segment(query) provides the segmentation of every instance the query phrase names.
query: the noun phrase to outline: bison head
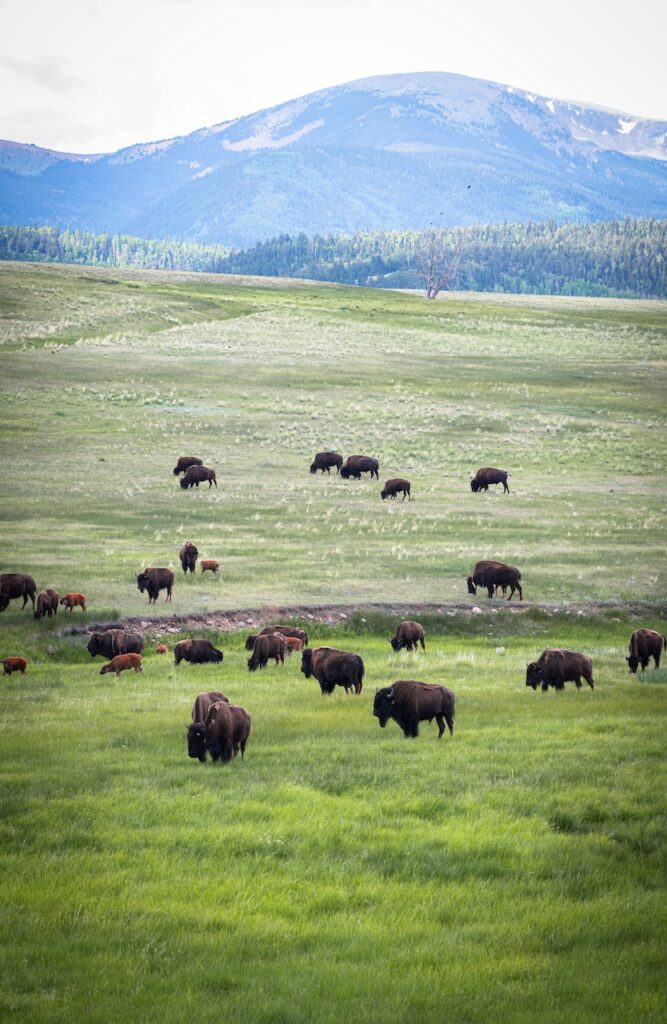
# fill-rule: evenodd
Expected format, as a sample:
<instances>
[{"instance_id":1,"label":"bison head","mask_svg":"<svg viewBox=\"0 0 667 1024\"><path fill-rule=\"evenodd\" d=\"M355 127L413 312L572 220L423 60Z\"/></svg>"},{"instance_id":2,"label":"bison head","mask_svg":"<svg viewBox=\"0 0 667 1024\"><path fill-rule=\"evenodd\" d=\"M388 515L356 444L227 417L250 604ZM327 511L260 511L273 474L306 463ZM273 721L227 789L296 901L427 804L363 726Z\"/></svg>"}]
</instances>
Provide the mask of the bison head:
<instances>
[{"instance_id":1,"label":"bison head","mask_svg":"<svg viewBox=\"0 0 667 1024\"><path fill-rule=\"evenodd\" d=\"M203 723L197 722L189 726L187 731L188 751L189 758L197 758L201 763L206 761L207 744L206 731Z\"/></svg>"},{"instance_id":2,"label":"bison head","mask_svg":"<svg viewBox=\"0 0 667 1024\"><path fill-rule=\"evenodd\" d=\"M257 639L257 635L251 635L247 637L245 644L245 649L248 651L252 651L254 646L255 640Z\"/></svg>"},{"instance_id":3,"label":"bison head","mask_svg":"<svg viewBox=\"0 0 667 1024\"><path fill-rule=\"evenodd\" d=\"M304 648L302 652L302 657L301 670L307 679L313 675L312 662L312 649L308 648Z\"/></svg>"},{"instance_id":4,"label":"bison head","mask_svg":"<svg viewBox=\"0 0 667 1024\"><path fill-rule=\"evenodd\" d=\"M104 634L93 633L90 638L87 647L87 649L92 658L96 656L96 655L104 653Z\"/></svg>"},{"instance_id":5,"label":"bison head","mask_svg":"<svg viewBox=\"0 0 667 1024\"><path fill-rule=\"evenodd\" d=\"M639 664L639 660L636 655L632 655L626 658L629 667L629 671L633 674L637 673L637 669Z\"/></svg>"},{"instance_id":6,"label":"bison head","mask_svg":"<svg viewBox=\"0 0 667 1024\"><path fill-rule=\"evenodd\" d=\"M477 587L474 581L472 575L467 578L467 582L468 594L475 595L477 591Z\"/></svg>"},{"instance_id":7,"label":"bison head","mask_svg":"<svg viewBox=\"0 0 667 1024\"><path fill-rule=\"evenodd\" d=\"M540 669L537 662L532 662L527 665L526 682L526 686L529 686L536 690L539 683L541 683L541 678Z\"/></svg>"},{"instance_id":8,"label":"bison head","mask_svg":"<svg viewBox=\"0 0 667 1024\"><path fill-rule=\"evenodd\" d=\"M479 485L478 481L474 478L472 479L471 480L471 490L476 493L479 489Z\"/></svg>"},{"instance_id":9,"label":"bison head","mask_svg":"<svg viewBox=\"0 0 667 1024\"><path fill-rule=\"evenodd\" d=\"M385 489L384 488L381 492L381 496L382 500L385 500L389 495L389 491Z\"/></svg>"},{"instance_id":10,"label":"bison head","mask_svg":"<svg viewBox=\"0 0 667 1024\"><path fill-rule=\"evenodd\" d=\"M223 651L220 650L213 647L210 660L214 662L218 663L223 661L224 655Z\"/></svg>"},{"instance_id":11,"label":"bison head","mask_svg":"<svg viewBox=\"0 0 667 1024\"><path fill-rule=\"evenodd\" d=\"M389 718L393 717L395 701L393 691L393 687L387 687L376 690L374 698L373 715L378 718L380 726L384 728Z\"/></svg>"},{"instance_id":12,"label":"bison head","mask_svg":"<svg viewBox=\"0 0 667 1024\"><path fill-rule=\"evenodd\" d=\"M186 489L188 488L189 482L186 476L185 476L180 479L180 484L181 488Z\"/></svg>"},{"instance_id":13,"label":"bison head","mask_svg":"<svg viewBox=\"0 0 667 1024\"><path fill-rule=\"evenodd\" d=\"M342 478L347 479L350 477L350 471L348 467L344 466L340 468L340 474Z\"/></svg>"},{"instance_id":14,"label":"bison head","mask_svg":"<svg viewBox=\"0 0 667 1024\"><path fill-rule=\"evenodd\" d=\"M394 651L397 652L401 650L401 645L398 639L398 636L394 636L390 641L390 643Z\"/></svg>"},{"instance_id":15,"label":"bison head","mask_svg":"<svg viewBox=\"0 0 667 1024\"><path fill-rule=\"evenodd\" d=\"M143 593L148 588L149 584L149 578L147 572L143 572L137 575L137 584L139 591Z\"/></svg>"},{"instance_id":16,"label":"bison head","mask_svg":"<svg viewBox=\"0 0 667 1024\"><path fill-rule=\"evenodd\" d=\"M313 462L310 467L310 470L311 474L315 474L318 468L315 462Z\"/></svg>"}]
</instances>

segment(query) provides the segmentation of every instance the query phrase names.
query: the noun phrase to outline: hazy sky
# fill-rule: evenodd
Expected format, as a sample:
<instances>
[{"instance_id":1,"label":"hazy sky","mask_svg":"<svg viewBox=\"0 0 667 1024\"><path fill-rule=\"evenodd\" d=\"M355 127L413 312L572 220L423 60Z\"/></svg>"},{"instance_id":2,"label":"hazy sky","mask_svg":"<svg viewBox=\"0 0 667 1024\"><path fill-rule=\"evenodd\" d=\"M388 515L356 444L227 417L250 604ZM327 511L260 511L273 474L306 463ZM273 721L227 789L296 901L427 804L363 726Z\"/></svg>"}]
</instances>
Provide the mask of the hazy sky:
<instances>
[{"instance_id":1,"label":"hazy sky","mask_svg":"<svg viewBox=\"0 0 667 1024\"><path fill-rule=\"evenodd\" d=\"M182 134L329 86L372 75L419 71L447 71L493 80L552 97L585 101L637 115L667 120L667 3L644 0L557 0L541 4L531 0L423 0L413 5L405 0L61 0L0 0L0 137L73 152L111 151L123 146Z\"/></svg>"}]
</instances>

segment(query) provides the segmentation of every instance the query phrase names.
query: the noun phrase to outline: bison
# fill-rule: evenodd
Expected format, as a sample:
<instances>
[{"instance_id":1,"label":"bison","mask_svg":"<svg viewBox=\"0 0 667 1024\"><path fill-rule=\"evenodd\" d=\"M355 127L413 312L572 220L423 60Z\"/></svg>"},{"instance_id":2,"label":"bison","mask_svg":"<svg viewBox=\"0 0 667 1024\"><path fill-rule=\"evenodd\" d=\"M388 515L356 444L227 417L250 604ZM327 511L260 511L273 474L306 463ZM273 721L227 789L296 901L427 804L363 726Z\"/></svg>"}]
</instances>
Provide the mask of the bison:
<instances>
[{"instance_id":1,"label":"bison","mask_svg":"<svg viewBox=\"0 0 667 1024\"><path fill-rule=\"evenodd\" d=\"M26 605L29 598L34 611L35 605L36 585L32 576L20 573L0 573L0 612L5 611L11 600L23 597L22 610Z\"/></svg>"},{"instance_id":2,"label":"bison","mask_svg":"<svg viewBox=\"0 0 667 1024\"><path fill-rule=\"evenodd\" d=\"M64 595L60 600L60 605L64 606L72 612L75 607L80 607L85 613L86 609L86 595L76 592L71 592Z\"/></svg>"},{"instance_id":3,"label":"bison","mask_svg":"<svg viewBox=\"0 0 667 1024\"><path fill-rule=\"evenodd\" d=\"M361 694L365 668L362 658L355 654L328 647L306 648L302 651L301 671L307 679L313 676L318 680L322 694L331 694L337 685L344 687L346 696L351 688L357 694Z\"/></svg>"},{"instance_id":4,"label":"bison","mask_svg":"<svg viewBox=\"0 0 667 1024\"><path fill-rule=\"evenodd\" d=\"M352 478L361 479L361 474L366 472L370 473L371 480L374 477L379 480L379 463L375 458L357 455L357 456L349 456L340 470L340 475L345 479Z\"/></svg>"},{"instance_id":5,"label":"bison","mask_svg":"<svg viewBox=\"0 0 667 1024\"><path fill-rule=\"evenodd\" d=\"M149 602L157 603L159 592L163 589L167 590L166 602L172 602L172 591L174 580L174 572L168 568L160 567L147 567L143 572L137 575L137 585L140 592L148 592Z\"/></svg>"},{"instance_id":6,"label":"bison","mask_svg":"<svg viewBox=\"0 0 667 1024\"><path fill-rule=\"evenodd\" d=\"M423 626L415 621L405 620L400 623L396 631L395 635L390 641L393 650L397 652L404 648L410 651L418 649L419 642L425 652L425 634Z\"/></svg>"},{"instance_id":7,"label":"bison","mask_svg":"<svg viewBox=\"0 0 667 1024\"><path fill-rule=\"evenodd\" d=\"M266 667L269 659L275 659L276 664L283 663L288 649L286 639L281 633L261 634L255 639L251 656L246 663L250 672Z\"/></svg>"},{"instance_id":8,"label":"bison","mask_svg":"<svg viewBox=\"0 0 667 1024\"><path fill-rule=\"evenodd\" d=\"M532 662L527 665L526 684L535 690L540 683L542 691L546 692L550 686L557 690L562 690L566 681L574 681L577 689L581 689L581 676L586 680L591 689L595 689L592 673L592 661L587 655L562 649L545 649L536 662Z\"/></svg>"},{"instance_id":9,"label":"bison","mask_svg":"<svg viewBox=\"0 0 667 1024\"><path fill-rule=\"evenodd\" d=\"M180 481L181 488L186 489L194 486L198 487L201 482L209 481L209 489L214 483L217 489L217 481L215 472L212 468L201 465L193 465L188 468Z\"/></svg>"},{"instance_id":10,"label":"bison","mask_svg":"<svg viewBox=\"0 0 667 1024\"><path fill-rule=\"evenodd\" d=\"M310 467L311 474L315 474L319 470L330 475L330 468L335 465L337 473L339 473L343 464L343 459L340 454L333 452L322 452L317 453Z\"/></svg>"},{"instance_id":11,"label":"bison","mask_svg":"<svg viewBox=\"0 0 667 1024\"><path fill-rule=\"evenodd\" d=\"M631 673L635 674L640 664L643 673L649 663L650 657L654 658L655 669L659 669L662 651L667 647L667 638L653 630L647 629L638 629L632 633L629 646L630 656L626 658Z\"/></svg>"},{"instance_id":12,"label":"bison","mask_svg":"<svg viewBox=\"0 0 667 1024\"><path fill-rule=\"evenodd\" d=\"M217 701L209 707L204 723L206 745L214 761L220 760L225 764L234 758L234 718L229 704L225 701Z\"/></svg>"},{"instance_id":13,"label":"bison","mask_svg":"<svg viewBox=\"0 0 667 1024\"><path fill-rule=\"evenodd\" d=\"M180 560L184 574L189 571L194 574L198 555L198 548L188 539L182 546L179 553Z\"/></svg>"},{"instance_id":14,"label":"bison","mask_svg":"<svg viewBox=\"0 0 667 1024\"><path fill-rule=\"evenodd\" d=\"M4 674L9 675L16 671L20 671L24 675L28 665L28 660L25 658L17 656L11 656L4 659L3 664L4 670Z\"/></svg>"},{"instance_id":15,"label":"bison","mask_svg":"<svg viewBox=\"0 0 667 1024\"><path fill-rule=\"evenodd\" d=\"M386 481L381 492L381 497L383 501L388 497L395 499L398 493L402 493L404 502L406 495L411 501L410 490L410 481L399 478L393 478Z\"/></svg>"},{"instance_id":16,"label":"bison","mask_svg":"<svg viewBox=\"0 0 667 1024\"><path fill-rule=\"evenodd\" d=\"M192 711L192 724L188 726L187 734L188 750L189 757L198 759L203 763L206 759L207 746L206 739L206 732L204 724L209 708L218 701L228 702L228 698L219 691L210 691L205 693L200 693L195 700Z\"/></svg>"},{"instance_id":17,"label":"bison","mask_svg":"<svg viewBox=\"0 0 667 1024\"><path fill-rule=\"evenodd\" d=\"M376 690L374 700L373 715L378 718L380 726L384 728L391 717L395 720L407 738L413 738L418 736L420 721L431 721L435 718L439 728L438 739L442 737L446 723L452 736L454 726L455 698L453 692L446 687L413 680L398 680L391 686Z\"/></svg>"},{"instance_id":18,"label":"bison","mask_svg":"<svg viewBox=\"0 0 667 1024\"><path fill-rule=\"evenodd\" d=\"M223 651L216 649L210 641L204 638L195 638L181 641L174 646L174 661L177 667L183 659L192 664L217 663L222 662L224 656Z\"/></svg>"},{"instance_id":19,"label":"bison","mask_svg":"<svg viewBox=\"0 0 667 1024\"><path fill-rule=\"evenodd\" d=\"M308 642L308 636L305 631L297 627L292 627L281 625L266 626L259 634L248 636L245 643L245 649L249 651L253 651L254 643L258 636L268 635L276 633L281 633L285 638L294 637L303 641L305 646Z\"/></svg>"},{"instance_id":20,"label":"bison","mask_svg":"<svg viewBox=\"0 0 667 1024\"><path fill-rule=\"evenodd\" d=\"M183 456L178 459L177 464L172 473L177 476L181 473L185 473L189 467L197 465L201 466L203 464L203 460L199 458L191 456Z\"/></svg>"},{"instance_id":21,"label":"bison","mask_svg":"<svg viewBox=\"0 0 667 1024\"><path fill-rule=\"evenodd\" d=\"M170 653L166 644L162 643L158 643L155 649L155 653L161 655Z\"/></svg>"},{"instance_id":22,"label":"bison","mask_svg":"<svg viewBox=\"0 0 667 1024\"><path fill-rule=\"evenodd\" d=\"M301 651L304 647L304 641L298 637L284 637L287 648L287 654L291 655L293 651ZM283 635L281 634L273 634L276 635Z\"/></svg>"},{"instance_id":23,"label":"bison","mask_svg":"<svg viewBox=\"0 0 667 1024\"><path fill-rule=\"evenodd\" d=\"M477 470L476 474L471 480L471 490L475 493L482 490L487 491L489 486L502 483L503 487L503 493L510 493L508 488L507 479L510 474L506 471L490 467L485 467Z\"/></svg>"},{"instance_id":24,"label":"bison","mask_svg":"<svg viewBox=\"0 0 667 1024\"><path fill-rule=\"evenodd\" d=\"M467 576L468 593L474 595L477 591L478 586L486 587L489 599L492 598L497 587L503 588L508 587L510 591L507 600L511 599L515 591L518 590L520 600L522 600L521 571L516 567L492 560L481 560L476 563L471 576Z\"/></svg>"},{"instance_id":25,"label":"bison","mask_svg":"<svg viewBox=\"0 0 667 1024\"><path fill-rule=\"evenodd\" d=\"M101 675L114 672L117 679L122 671L132 669L138 673L142 672L142 656L137 653L128 653L115 656L110 662L102 666L100 672Z\"/></svg>"},{"instance_id":26,"label":"bison","mask_svg":"<svg viewBox=\"0 0 667 1024\"><path fill-rule=\"evenodd\" d=\"M34 614L34 618L38 620L46 616L50 617L57 614L60 599L58 592L52 589L41 590L38 594Z\"/></svg>"},{"instance_id":27,"label":"bison","mask_svg":"<svg viewBox=\"0 0 667 1024\"><path fill-rule=\"evenodd\" d=\"M202 574L206 571L210 571L214 574L217 574L219 570L219 561L211 559L201 560L200 565Z\"/></svg>"},{"instance_id":28,"label":"bison","mask_svg":"<svg viewBox=\"0 0 667 1024\"><path fill-rule=\"evenodd\" d=\"M143 649L145 643L141 634L122 629L110 629L105 632L93 632L87 644L87 650L91 657L102 656L108 659L112 659L117 655L132 653L140 653Z\"/></svg>"}]
</instances>

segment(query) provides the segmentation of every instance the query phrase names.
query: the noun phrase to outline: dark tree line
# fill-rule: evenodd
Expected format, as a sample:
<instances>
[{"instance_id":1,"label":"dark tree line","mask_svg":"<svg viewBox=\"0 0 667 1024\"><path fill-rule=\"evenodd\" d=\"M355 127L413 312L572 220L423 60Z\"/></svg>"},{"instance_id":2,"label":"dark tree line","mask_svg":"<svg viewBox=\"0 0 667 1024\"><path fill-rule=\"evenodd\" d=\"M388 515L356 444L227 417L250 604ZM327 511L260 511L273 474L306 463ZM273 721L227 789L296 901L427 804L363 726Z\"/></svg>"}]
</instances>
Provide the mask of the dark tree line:
<instances>
[{"instance_id":1,"label":"dark tree line","mask_svg":"<svg viewBox=\"0 0 667 1024\"><path fill-rule=\"evenodd\" d=\"M145 268L306 278L366 286L423 288L425 232L377 230L349 235L282 235L241 251L231 251L221 246L136 238L124 235L102 235L45 227L0 227L0 259L76 263L115 267L130 266ZM455 228L444 232L445 245L456 259L456 279L450 285L467 290L525 293L667 298L665 255L667 251L667 220L627 218L621 221L559 224L554 221Z\"/></svg>"}]
</instances>

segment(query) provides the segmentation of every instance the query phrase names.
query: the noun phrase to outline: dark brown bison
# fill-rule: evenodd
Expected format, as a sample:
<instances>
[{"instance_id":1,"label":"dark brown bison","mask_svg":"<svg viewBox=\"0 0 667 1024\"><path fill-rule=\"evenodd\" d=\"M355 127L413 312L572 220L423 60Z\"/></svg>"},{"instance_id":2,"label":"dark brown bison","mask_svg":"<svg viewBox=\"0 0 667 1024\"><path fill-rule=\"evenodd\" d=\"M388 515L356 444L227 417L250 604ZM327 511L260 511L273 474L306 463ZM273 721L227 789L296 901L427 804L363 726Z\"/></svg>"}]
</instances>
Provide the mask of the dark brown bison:
<instances>
[{"instance_id":1,"label":"dark brown bison","mask_svg":"<svg viewBox=\"0 0 667 1024\"><path fill-rule=\"evenodd\" d=\"M557 690L562 690L566 681L574 681L577 689L581 689L581 676L586 680L591 689L595 689L592 673L592 663L590 657L580 653L559 649L545 649L536 662L532 662L527 665L526 684L535 690L540 683L542 691L547 691L550 686Z\"/></svg>"},{"instance_id":2,"label":"dark brown bison","mask_svg":"<svg viewBox=\"0 0 667 1024\"><path fill-rule=\"evenodd\" d=\"M268 635L276 633L280 633L285 637L294 637L303 641L306 646L308 642L308 636L305 631L297 627L292 627L281 625L274 625L266 627L258 634L248 636L245 643L245 649L249 651L253 651L254 643L258 636Z\"/></svg>"},{"instance_id":3,"label":"dark brown bison","mask_svg":"<svg viewBox=\"0 0 667 1024\"><path fill-rule=\"evenodd\" d=\"M225 764L234 758L234 732L235 724L230 705L224 701L217 701L209 707L204 723L206 746L214 761L220 760Z\"/></svg>"},{"instance_id":4,"label":"dark brown bison","mask_svg":"<svg viewBox=\"0 0 667 1024\"><path fill-rule=\"evenodd\" d=\"M214 469L200 465L195 465L189 467L180 481L180 486L185 489L195 486L198 487L201 482L209 481L209 489L214 483L217 489L217 481Z\"/></svg>"},{"instance_id":5,"label":"dark brown bison","mask_svg":"<svg viewBox=\"0 0 667 1024\"><path fill-rule=\"evenodd\" d=\"M485 587L488 592L488 598L492 598L497 587L503 588L508 587L510 591L507 600L511 599L516 590L519 594L519 599L522 600L521 573L517 567L490 560L481 560L476 563L472 575L467 578L468 593L474 595L477 591L478 586Z\"/></svg>"},{"instance_id":6,"label":"dark brown bison","mask_svg":"<svg viewBox=\"0 0 667 1024\"><path fill-rule=\"evenodd\" d=\"M172 598L172 591L174 580L174 572L168 568L160 567L147 567L143 572L137 575L137 585L140 592L147 591L149 598L149 603L156 603L158 598L159 592L163 589L167 590L166 602L171 602Z\"/></svg>"},{"instance_id":7,"label":"dark brown bison","mask_svg":"<svg viewBox=\"0 0 667 1024\"><path fill-rule=\"evenodd\" d=\"M188 539L182 546L180 550L179 555L183 571L186 575L188 571L195 573L197 557L199 552L196 546Z\"/></svg>"},{"instance_id":8,"label":"dark brown bison","mask_svg":"<svg viewBox=\"0 0 667 1024\"><path fill-rule=\"evenodd\" d=\"M184 639L174 646L174 663L178 666L183 659L192 664L217 663L222 662L224 656L223 651L216 649L210 641L204 638Z\"/></svg>"},{"instance_id":9,"label":"dark brown bison","mask_svg":"<svg viewBox=\"0 0 667 1024\"><path fill-rule=\"evenodd\" d=\"M251 656L246 663L250 672L266 667L269 659L274 659L277 665L284 662L285 657L289 653L285 637L279 633L258 635L254 643Z\"/></svg>"},{"instance_id":10,"label":"dark brown bison","mask_svg":"<svg viewBox=\"0 0 667 1024\"><path fill-rule=\"evenodd\" d=\"M655 669L659 669L662 651L667 647L667 638L653 630L647 629L638 629L632 633L629 646L630 656L626 658L631 673L635 674L640 664L643 673L649 663L650 658L654 657Z\"/></svg>"},{"instance_id":11,"label":"dark brown bison","mask_svg":"<svg viewBox=\"0 0 667 1024\"><path fill-rule=\"evenodd\" d=\"M188 727L187 731L188 753L191 758L197 758L203 763L206 759L207 745L206 740L205 719L210 707L218 701L229 702L225 695L218 691L211 691L199 694L195 700L192 711L192 723Z\"/></svg>"},{"instance_id":12,"label":"dark brown bison","mask_svg":"<svg viewBox=\"0 0 667 1024\"><path fill-rule=\"evenodd\" d=\"M0 573L0 612L5 611L11 600L23 597L22 609L26 606L28 600L30 599L34 611L35 605L36 587L34 579L29 574L15 573Z\"/></svg>"},{"instance_id":13,"label":"dark brown bison","mask_svg":"<svg viewBox=\"0 0 667 1024\"><path fill-rule=\"evenodd\" d=\"M129 653L141 653L144 647L144 642L142 634L122 629L110 629L104 632L96 632L91 635L87 645L87 649L91 657L102 656L110 660L117 655Z\"/></svg>"},{"instance_id":14,"label":"dark brown bison","mask_svg":"<svg viewBox=\"0 0 667 1024\"><path fill-rule=\"evenodd\" d=\"M251 727L251 717L245 708L234 705L230 705L233 722L233 732L232 737L233 753L234 757L238 756L239 750L243 760L244 754Z\"/></svg>"},{"instance_id":15,"label":"dark brown bison","mask_svg":"<svg viewBox=\"0 0 667 1024\"><path fill-rule=\"evenodd\" d=\"M373 715L378 718L380 725L383 729L390 718L394 719L408 738L418 736L420 721L431 721L435 718L439 728L438 739L443 735L446 723L452 736L454 726L455 698L453 692L444 686L428 684L412 680L398 680L391 686L376 690L373 709Z\"/></svg>"},{"instance_id":16,"label":"dark brown bison","mask_svg":"<svg viewBox=\"0 0 667 1024\"><path fill-rule=\"evenodd\" d=\"M177 464L173 471L174 476L186 472L189 467L203 464L203 460L199 458L190 456L183 456L178 459Z\"/></svg>"},{"instance_id":17,"label":"dark brown bison","mask_svg":"<svg viewBox=\"0 0 667 1024\"><path fill-rule=\"evenodd\" d=\"M379 463L375 458L357 455L348 457L340 470L340 475L345 479L352 478L361 479L362 473L369 472L372 479L374 477L379 480Z\"/></svg>"},{"instance_id":18,"label":"dark brown bison","mask_svg":"<svg viewBox=\"0 0 667 1024\"><path fill-rule=\"evenodd\" d=\"M331 467L335 466L338 474L343 464L343 459L340 454L332 452L321 452L316 455L310 467L310 472L313 474L320 469L324 474L325 470L329 475Z\"/></svg>"},{"instance_id":19,"label":"dark brown bison","mask_svg":"<svg viewBox=\"0 0 667 1024\"><path fill-rule=\"evenodd\" d=\"M345 688L346 696L351 688L357 694L361 694L365 668L362 658L355 654L328 647L320 647L315 649L305 648L302 652L301 670L307 679L313 676L318 680L322 694L331 694L337 685Z\"/></svg>"},{"instance_id":20,"label":"dark brown bison","mask_svg":"<svg viewBox=\"0 0 667 1024\"><path fill-rule=\"evenodd\" d=\"M22 675L25 674L28 665L28 661L26 658L18 656L9 656L3 660L3 664L4 674L9 675L16 671L20 671Z\"/></svg>"},{"instance_id":21,"label":"dark brown bison","mask_svg":"<svg viewBox=\"0 0 667 1024\"><path fill-rule=\"evenodd\" d=\"M504 489L502 493L509 493L509 488L507 483L507 479L510 474L506 471L490 467L485 467L479 469L471 480L471 489L474 493L482 490L487 491L489 486L502 483Z\"/></svg>"},{"instance_id":22,"label":"dark brown bison","mask_svg":"<svg viewBox=\"0 0 667 1024\"><path fill-rule=\"evenodd\" d=\"M46 616L50 617L57 614L60 599L58 592L52 589L41 590L37 597L34 615L34 619L40 619Z\"/></svg>"},{"instance_id":23,"label":"dark brown bison","mask_svg":"<svg viewBox=\"0 0 667 1024\"><path fill-rule=\"evenodd\" d=\"M425 633L421 624L411 620L405 620L399 624L395 635L390 641L393 650L397 652L404 648L410 651L418 649L418 643L421 643L422 649L425 650Z\"/></svg>"},{"instance_id":24,"label":"dark brown bison","mask_svg":"<svg viewBox=\"0 0 667 1024\"><path fill-rule=\"evenodd\" d=\"M402 493L404 502L406 495L411 501L410 490L410 481L399 478L393 478L385 482L381 495L382 501L388 497L395 499L398 493Z\"/></svg>"}]
</instances>

